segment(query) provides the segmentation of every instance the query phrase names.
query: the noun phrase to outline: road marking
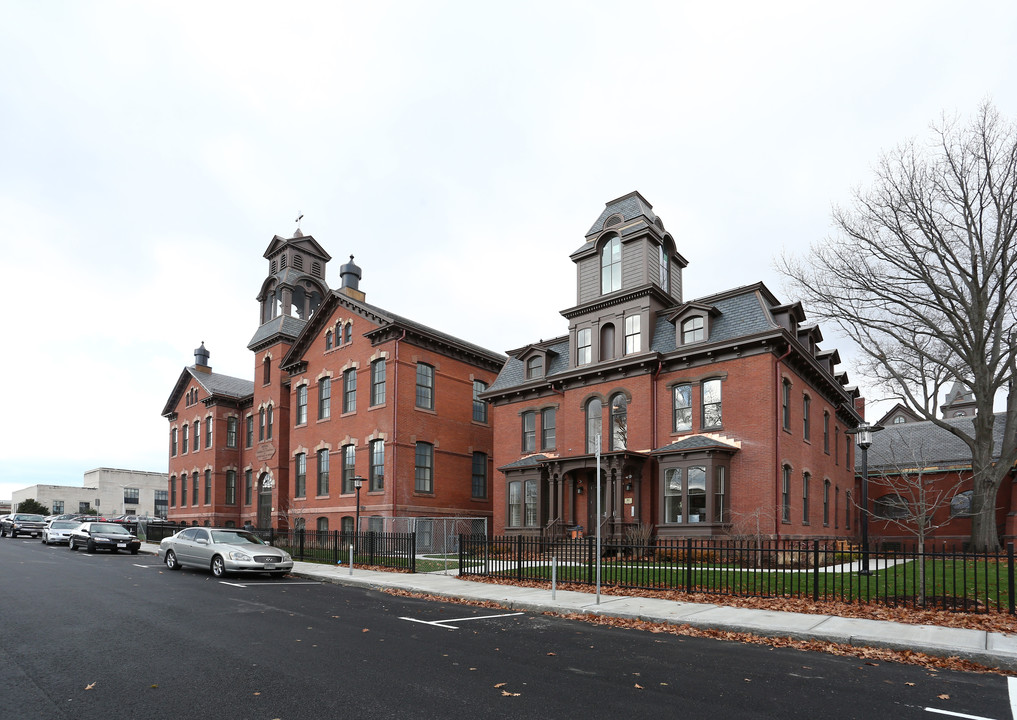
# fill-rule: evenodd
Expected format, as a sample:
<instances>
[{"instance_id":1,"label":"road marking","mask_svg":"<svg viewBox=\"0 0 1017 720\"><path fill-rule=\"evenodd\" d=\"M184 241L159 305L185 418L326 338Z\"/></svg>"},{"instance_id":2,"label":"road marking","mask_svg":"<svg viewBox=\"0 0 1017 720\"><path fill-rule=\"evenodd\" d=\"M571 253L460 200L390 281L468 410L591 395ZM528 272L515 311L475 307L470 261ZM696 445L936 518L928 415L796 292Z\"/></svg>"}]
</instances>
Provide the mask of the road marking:
<instances>
[{"instance_id":1,"label":"road marking","mask_svg":"<svg viewBox=\"0 0 1017 720\"><path fill-rule=\"evenodd\" d=\"M476 616L454 619L448 619L440 621L426 621L409 617L400 617L399 619L450 629L460 629L457 627L445 623L454 623L467 621L524 615L526 613L520 612L515 613L511 613L483 616Z\"/></svg>"},{"instance_id":2,"label":"road marking","mask_svg":"<svg viewBox=\"0 0 1017 720\"><path fill-rule=\"evenodd\" d=\"M1013 677L1007 677L1010 704L1012 716L1017 719L1017 678Z\"/></svg>"},{"instance_id":3,"label":"road marking","mask_svg":"<svg viewBox=\"0 0 1017 720\"><path fill-rule=\"evenodd\" d=\"M983 716L979 716L956 712L927 707L926 706L925 711L946 715L953 717L964 718L970 720L993 720L992 718L988 718Z\"/></svg>"},{"instance_id":4,"label":"road marking","mask_svg":"<svg viewBox=\"0 0 1017 720\"><path fill-rule=\"evenodd\" d=\"M146 565L135 563L132 564L135 566L141 568L161 567L161 564L154 565Z\"/></svg>"},{"instance_id":5,"label":"road marking","mask_svg":"<svg viewBox=\"0 0 1017 720\"><path fill-rule=\"evenodd\" d=\"M220 581L221 584L232 586L236 587L245 588L248 586L244 584L243 584L227 582L228 581Z\"/></svg>"},{"instance_id":6,"label":"road marking","mask_svg":"<svg viewBox=\"0 0 1017 720\"><path fill-rule=\"evenodd\" d=\"M235 587L245 588L253 586L262 586L266 585L275 586L279 586L283 585L287 586L300 585L321 585L321 582L293 582L267 581L259 582L239 583L224 581L220 581L221 584L227 585Z\"/></svg>"}]
</instances>

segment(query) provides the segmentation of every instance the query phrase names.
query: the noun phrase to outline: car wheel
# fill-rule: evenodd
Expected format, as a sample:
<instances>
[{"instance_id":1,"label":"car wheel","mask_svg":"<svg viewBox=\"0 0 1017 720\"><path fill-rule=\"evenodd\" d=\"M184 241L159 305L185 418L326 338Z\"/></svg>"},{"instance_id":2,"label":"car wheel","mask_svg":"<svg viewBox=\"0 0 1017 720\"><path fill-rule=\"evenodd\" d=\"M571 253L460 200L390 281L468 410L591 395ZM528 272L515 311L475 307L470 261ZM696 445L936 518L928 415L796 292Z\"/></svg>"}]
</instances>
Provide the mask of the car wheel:
<instances>
[{"instance_id":1,"label":"car wheel","mask_svg":"<svg viewBox=\"0 0 1017 720\"><path fill-rule=\"evenodd\" d=\"M213 575L218 578L224 577L226 573L224 561L222 557L217 555L212 558L211 565L211 571Z\"/></svg>"},{"instance_id":2,"label":"car wheel","mask_svg":"<svg viewBox=\"0 0 1017 720\"><path fill-rule=\"evenodd\" d=\"M73 538L72 537L69 541L69 549L72 551L76 551L77 547L75 543Z\"/></svg>"},{"instance_id":3,"label":"car wheel","mask_svg":"<svg viewBox=\"0 0 1017 720\"><path fill-rule=\"evenodd\" d=\"M17 537L17 531L13 529L11 531L11 537L12 539L16 539Z\"/></svg>"},{"instance_id":4,"label":"car wheel","mask_svg":"<svg viewBox=\"0 0 1017 720\"><path fill-rule=\"evenodd\" d=\"M173 550L168 550L165 557L165 563L169 570L179 570L181 567L179 563Z\"/></svg>"},{"instance_id":5,"label":"car wheel","mask_svg":"<svg viewBox=\"0 0 1017 720\"><path fill-rule=\"evenodd\" d=\"M89 553L93 553L96 551L96 547L94 541L90 540L87 543L86 547L86 551Z\"/></svg>"},{"instance_id":6,"label":"car wheel","mask_svg":"<svg viewBox=\"0 0 1017 720\"><path fill-rule=\"evenodd\" d=\"M47 544L48 546L48 542L45 536L40 536L40 540L43 544Z\"/></svg>"},{"instance_id":7,"label":"car wheel","mask_svg":"<svg viewBox=\"0 0 1017 720\"><path fill-rule=\"evenodd\" d=\"M138 547L133 549L131 549L130 552L133 555L137 555L139 551Z\"/></svg>"}]
</instances>

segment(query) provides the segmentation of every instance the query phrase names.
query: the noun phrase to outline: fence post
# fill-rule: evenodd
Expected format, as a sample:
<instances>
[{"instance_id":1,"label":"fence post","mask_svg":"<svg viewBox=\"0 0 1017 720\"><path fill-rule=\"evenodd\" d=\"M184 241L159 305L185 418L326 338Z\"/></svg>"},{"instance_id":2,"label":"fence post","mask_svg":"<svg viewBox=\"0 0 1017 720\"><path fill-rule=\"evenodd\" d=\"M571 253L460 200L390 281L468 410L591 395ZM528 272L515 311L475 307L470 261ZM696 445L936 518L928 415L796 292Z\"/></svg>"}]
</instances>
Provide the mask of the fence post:
<instances>
[{"instance_id":1,"label":"fence post","mask_svg":"<svg viewBox=\"0 0 1017 720\"><path fill-rule=\"evenodd\" d=\"M516 535L516 579L521 581L522 577L523 547L523 539L522 535Z\"/></svg>"},{"instance_id":2,"label":"fence post","mask_svg":"<svg viewBox=\"0 0 1017 720\"><path fill-rule=\"evenodd\" d=\"M375 564L374 559L375 549L376 535L377 535L376 531L369 531L369 551L368 555L369 559L369 563L368 564L373 566Z\"/></svg>"},{"instance_id":3,"label":"fence post","mask_svg":"<svg viewBox=\"0 0 1017 720\"><path fill-rule=\"evenodd\" d=\"M686 555L685 578L685 592L691 592L693 543L693 539L690 537L686 539Z\"/></svg>"},{"instance_id":4,"label":"fence post","mask_svg":"<svg viewBox=\"0 0 1017 720\"><path fill-rule=\"evenodd\" d=\"M410 537L410 565L409 569L411 573L415 573L415 566L416 544L416 533L414 530Z\"/></svg>"},{"instance_id":5,"label":"fence post","mask_svg":"<svg viewBox=\"0 0 1017 720\"><path fill-rule=\"evenodd\" d=\"M459 544L458 561L459 575L461 576L463 573L465 554L464 556L465 535L460 533L458 537L459 537Z\"/></svg>"},{"instance_id":6,"label":"fence post","mask_svg":"<svg viewBox=\"0 0 1017 720\"><path fill-rule=\"evenodd\" d=\"M587 584L591 585L595 584L594 576L595 572L594 543L594 539L591 535L586 537L587 549Z\"/></svg>"},{"instance_id":7,"label":"fence post","mask_svg":"<svg viewBox=\"0 0 1017 720\"><path fill-rule=\"evenodd\" d=\"M1015 614L1015 584L1014 561L1014 546L1012 542L1007 544L1008 570L1008 610L1011 615Z\"/></svg>"},{"instance_id":8,"label":"fence post","mask_svg":"<svg viewBox=\"0 0 1017 720\"><path fill-rule=\"evenodd\" d=\"M819 601L819 541L814 539L813 542L813 563L814 567L813 578L813 601Z\"/></svg>"}]
</instances>

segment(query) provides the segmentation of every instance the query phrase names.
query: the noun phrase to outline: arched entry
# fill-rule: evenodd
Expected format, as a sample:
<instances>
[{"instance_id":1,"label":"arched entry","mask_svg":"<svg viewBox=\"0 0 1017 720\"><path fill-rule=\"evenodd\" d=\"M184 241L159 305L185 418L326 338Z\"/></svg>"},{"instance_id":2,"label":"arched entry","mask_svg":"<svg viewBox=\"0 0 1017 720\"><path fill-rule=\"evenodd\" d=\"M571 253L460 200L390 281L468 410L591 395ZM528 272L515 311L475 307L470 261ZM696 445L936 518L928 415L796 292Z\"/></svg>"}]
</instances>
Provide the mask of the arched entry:
<instances>
[{"instance_id":1,"label":"arched entry","mask_svg":"<svg viewBox=\"0 0 1017 720\"><path fill-rule=\"evenodd\" d=\"M260 475L258 482L257 519L256 525L260 529L267 529L271 527L272 491L275 482L269 473L265 472Z\"/></svg>"}]
</instances>

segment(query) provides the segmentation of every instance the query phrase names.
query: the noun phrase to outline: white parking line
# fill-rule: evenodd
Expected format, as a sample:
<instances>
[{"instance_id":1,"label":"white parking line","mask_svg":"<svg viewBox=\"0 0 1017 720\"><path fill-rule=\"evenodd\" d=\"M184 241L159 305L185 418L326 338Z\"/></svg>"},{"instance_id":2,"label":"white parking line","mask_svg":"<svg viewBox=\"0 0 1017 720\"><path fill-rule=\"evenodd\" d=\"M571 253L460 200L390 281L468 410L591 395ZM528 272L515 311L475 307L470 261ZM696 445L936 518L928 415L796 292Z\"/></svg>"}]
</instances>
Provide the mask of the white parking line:
<instances>
[{"instance_id":1,"label":"white parking line","mask_svg":"<svg viewBox=\"0 0 1017 720\"><path fill-rule=\"evenodd\" d=\"M1017 719L1017 678L1013 677L1007 677L1011 712L1013 717Z\"/></svg>"},{"instance_id":2,"label":"white parking line","mask_svg":"<svg viewBox=\"0 0 1017 720\"><path fill-rule=\"evenodd\" d=\"M227 585L235 587L246 588L252 586L266 585L277 586L283 585L287 586L300 585L321 585L321 582L281 582L277 581L273 582L269 581L263 582L238 583L225 581L220 581L221 584Z\"/></svg>"},{"instance_id":3,"label":"white parking line","mask_svg":"<svg viewBox=\"0 0 1017 720\"><path fill-rule=\"evenodd\" d=\"M985 717L956 712L927 707L924 709L928 712L936 713L946 715L953 717L964 718L970 720L992 720L994 719Z\"/></svg>"},{"instance_id":4,"label":"white parking line","mask_svg":"<svg viewBox=\"0 0 1017 720\"><path fill-rule=\"evenodd\" d=\"M426 621L409 617L400 617L399 619L450 629L459 629L457 626L446 624L474 620L487 619L523 615L526 613L520 612L516 613L512 613L484 616L476 616L454 619L448 619L440 621Z\"/></svg>"}]
</instances>

